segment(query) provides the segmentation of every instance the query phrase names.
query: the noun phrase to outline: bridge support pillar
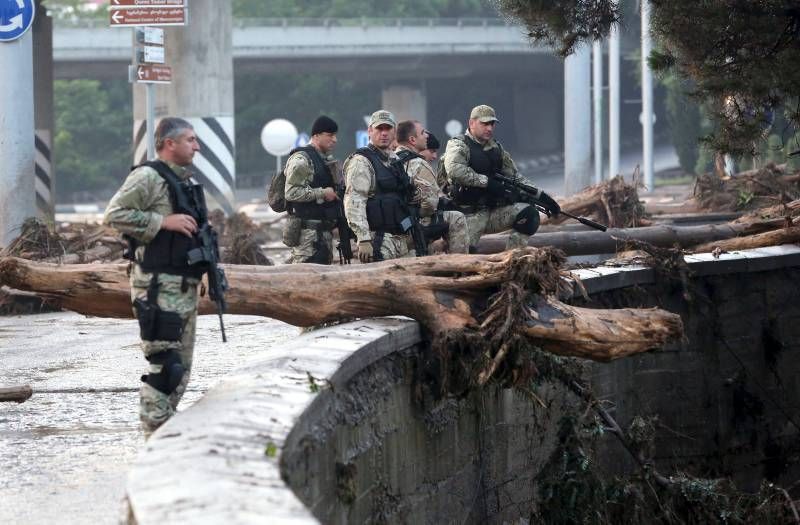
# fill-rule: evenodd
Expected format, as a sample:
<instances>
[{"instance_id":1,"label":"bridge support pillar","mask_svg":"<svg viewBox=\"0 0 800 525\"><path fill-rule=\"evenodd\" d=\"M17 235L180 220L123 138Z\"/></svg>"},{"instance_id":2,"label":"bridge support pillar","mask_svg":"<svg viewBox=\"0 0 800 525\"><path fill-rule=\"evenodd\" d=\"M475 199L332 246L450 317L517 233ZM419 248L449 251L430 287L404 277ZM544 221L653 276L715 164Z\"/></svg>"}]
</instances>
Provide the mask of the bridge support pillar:
<instances>
[{"instance_id":1,"label":"bridge support pillar","mask_svg":"<svg viewBox=\"0 0 800 525\"><path fill-rule=\"evenodd\" d=\"M54 220L55 200L55 172L52 154L54 131L53 66L53 29L52 18L48 16L41 0L36 0L36 15L32 29L33 33L33 65L35 138L35 192L36 206L39 218L49 221Z\"/></svg>"},{"instance_id":2,"label":"bridge support pillar","mask_svg":"<svg viewBox=\"0 0 800 525\"><path fill-rule=\"evenodd\" d=\"M192 169L196 180L205 186L209 208L221 208L227 215L235 212L234 100L232 46L232 3L216 0L192 0L189 9L189 23L186 27L168 28L165 32L166 64L172 68L172 84L156 86L155 93L155 117L173 116L184 118L192 124L200 141L201 151L195 155ZM134 125L135 163L146 159L146 101L144 84L134 84Z\"/></svg>"},{"instance_id":3,"label":"bridge support pillar","mask_svg":"<svg viewBox=\"0 0 800 525\"><path fill-rule=\"evenodd\" d=\"M570 196L592 184L591 155L591 74L591 60L590 47L585 44L576 49L575 53L565 59L564 134L565 162L565 196Z\"/></svg>"},{"instance_id":4,"label":"bridge support pillar","mask_svg":"<svg viewBox=\"0 0 800 525\"><path fill-rule=\"evenodd\" d=\"M3 74L0 87L0 247L7 246L9 242L19 235L21 227L25 219L36 215L34 180L34 109L32 49L33 33L29 31L19 38L8 42L0 42L0 70Z\"/></svg>"},{"instance_id":5,"label":"bridge support pillar","mask_svg":"<svg viewBox=\"0 0 800 525\"><path fill-rule=\"evenodd\" d=\"M427 95L424 87L417 86L395 85L384 88L382 94L382 108L393 112L398 121L409 120L418 120L427 126Z\"/></svg>"}]
</instances>

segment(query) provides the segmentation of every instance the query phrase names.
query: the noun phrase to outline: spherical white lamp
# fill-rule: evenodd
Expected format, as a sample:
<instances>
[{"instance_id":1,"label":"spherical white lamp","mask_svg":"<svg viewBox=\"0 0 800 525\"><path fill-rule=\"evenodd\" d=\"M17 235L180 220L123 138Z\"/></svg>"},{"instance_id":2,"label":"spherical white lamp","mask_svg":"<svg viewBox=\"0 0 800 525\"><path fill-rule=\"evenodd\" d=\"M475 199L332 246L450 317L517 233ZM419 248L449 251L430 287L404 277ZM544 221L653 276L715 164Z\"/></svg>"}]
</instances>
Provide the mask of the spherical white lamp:
<instances>
[{"instance_id":1,"label":"spherical white lamp","mask_svg":"<svg viewBox=\"0 0 800 525\"><path fill-rule=\"evenodd\" d=\"M463 130L463 126L461 122L457 120L453 119L448 121L445 125L445 131L451 138L456 136L460 134Z\"/></svg>"}]
</instances>

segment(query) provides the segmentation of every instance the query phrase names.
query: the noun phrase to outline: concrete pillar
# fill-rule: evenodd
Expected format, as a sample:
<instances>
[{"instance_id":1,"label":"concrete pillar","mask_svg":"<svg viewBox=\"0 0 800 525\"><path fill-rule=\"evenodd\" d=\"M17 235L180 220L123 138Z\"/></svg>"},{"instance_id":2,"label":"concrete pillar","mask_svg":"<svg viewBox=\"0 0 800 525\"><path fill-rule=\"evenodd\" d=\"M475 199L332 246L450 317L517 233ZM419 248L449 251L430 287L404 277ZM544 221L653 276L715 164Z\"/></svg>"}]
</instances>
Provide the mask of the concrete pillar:
<instances>
[{"instance_id":1,"label":"concrete pillar","mask_svg":"<svg viewBox=\"0 0 800 525\"><path fill-rule=\"evenodd\" d=\"M35 147L35 194L38 216L47 221L54 221L55 199L55 172L52 154L53 148L54 126L53 71L53 28L52 19L41 4L43 0L36 0L36 15L32 29L33 33L33 56Z\"/></svg>"},{"instance_id":2,"label":"concrete pillar","mask_svg":"<svg viewBox=\"0 0 800 525\"><path fill-rule=\"evenodd\" d=\"M593 141L594 163L594 183L599 184L602 180L602 172L603 150L602 144L603 98L602 90L603 84L603 77L602 68L603 64L602 47L602 42L594 41L592 47L592 81L593 103Z\"/></svg>"},{"instance_id":3,"label":"concrete pillar","mask_svg":"<svg viewBox=\"0 0 800 525\"><path fill-rule=\"evenodd\" d=\"M382 108L391 111L399 121L408 120L418 120L427 126L427 99L424 87L416 86L395 85L384 88L382 92Z\"/></svg>"},{"instance_id":4,"label":"concrete pillar","mask_svg":"<svg viewBox=\"0 0 800 525\"><path fill-rule=\"evenodd\" d=\"M609 63L608 70L609 78L608 82L609 86L609 171L608 178L612 178L619 174L620 152L620 40L619 25L614 25L609 36L608 59Z\"/></svg>"},{"instance_id":5,"label":"concrete pillar","mask_svg":"<svg viewBox=\"0 0 800 525\"><path fill-rule=\"evenodd\" d=\"M228 214L235 212L234 98L232 48L232 2L215 0L192 0L188 5L188 22L185 27L165 28L166 65L172 67L172 84L155 86L155 118L167 116L181 117L192 123L200 141L201 151L195 155L192 169L196 180L204 185L210 208L221 208ZM134 149L135 163L146 159L145 122L146 114L145 89L143 84L134 84Z\"/></svg>"},{"instance_id":6,"label":"concrete pillar","mask_svg":"<svg viewBox=\"0 0 800 525\"><path fill-rule=\"evenodd\" d=\"M36 215L34 180L34 102L32 49L33 37L32 32L28 31L20 38L7 42L0 42L0 118L0 246L7 246L9 242L19 235L21 226L25 219Z\"/></svg>"},{"instance_id":7,"label":"concrete pillar","mask_svg":"<svg viewBox=\"0 0 800 525\"><path fill-rule=\"evenodd\" d=\"M653 129L653 94L652 73L647 61L652 48L650 33L650 4L648 0L642 0L641 5L641 61L642 83L642 112L640 118L642 126L643 140L643 164L642 169L644 177L644 182L647 191L652 191L654 187Z\"/></svg>"},{"instance_id":8,"label":"concrete pillar","mask_svg":"<svg viewBox=\"0 0 800 525\"><path fill-rule=\"evenodd\" d=\"M590 45L581 45L565 61L564 133L565 149L565 196L570 196L592 184L591 157L591 83L590 79L591 61Z\"/></svg>"}]
</instances>

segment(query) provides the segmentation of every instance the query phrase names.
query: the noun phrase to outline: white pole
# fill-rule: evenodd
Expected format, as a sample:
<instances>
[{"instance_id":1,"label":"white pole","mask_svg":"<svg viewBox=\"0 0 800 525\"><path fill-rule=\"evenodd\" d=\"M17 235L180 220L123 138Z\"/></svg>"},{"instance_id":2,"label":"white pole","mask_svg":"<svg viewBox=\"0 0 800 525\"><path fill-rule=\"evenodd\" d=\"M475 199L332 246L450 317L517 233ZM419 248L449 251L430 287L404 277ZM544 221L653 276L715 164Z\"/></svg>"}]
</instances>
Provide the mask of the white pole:
<instances>
[{"instance_id":1,"label":"white pole","mask_svg":"<svg viewBox=\"0 0 800 525\"><path fill-rule=\"evenodd\" d=\"M149 161L155 159L155 139L154 135L155 121L155 99L154 84L150 83L146 83L146 128L147 150L147 157Z\"/></svg>"},{"instance_id":2,"label":"white pole","mask_svg":"<svg viewBox=\"0 0 800 525\"><path fill-rule=\"evenodd\" d=\"M9 242L19 235L21 226L27 217L36 217L35 180L34 164L35 160L34 95L33 74L33 32L29 31L20 38L7 42L0 42L0 70L2 74L0 81L0 247L7 246Z\"/></svg>"},{"instance_id":3,"label":"white pole","mask_svg":"<svg viewBox=\"0 0 800 525\"><path fill-rule=\"evenodd\" d=\"M653 135L653 97L652 74L647 62L651 49L650 26L650 5L649 0L641 0L641 58L642 80L642 108L641 119L643 131L643 165L644 181L647 191L652 191L654 187Z\"/></svg>"},{"instance_id":4,"label":"white pole","mask_svg":"<svg viewBox=\"0 0 800 525\"><path fill-rule=\"evenodd\" d=\"M564 97L565 117L564 127L565 133L565 196L573 195L591 184L592 179L591 166L591 57L589 45L581 45L574 53L565 59L565 93Z\"/></svg>"},{"instance_id":5,"label":"white pole","mask_svg":"<svg viewBox=\"0 0 800 525\"><path fill-rule=\"evenodd\" d=\"M280 155L277 155L276 158L276 169L275 176L277 176L281 171L282 165L281 167L282 159Z\"/></svg>"},{"instance_id":6,"label":"white pole","mask_svg":"<svg viewBox=\"0 0 800 525\"><path fill-rule=\"evenodd\" d=\"M609 172L609 179L614 177L619 174L620 169L619 165L620 159L620 38L618 25L611 28L608 50L609 64Z\"/></svg>"},{"instance_id":7,"label":"white pole","mask_svg":"<svg viewBox=\"0 0 800 525\"><path fill-rule=\"evenodd\" d=\"M593 92L593 114L594 118L593 122L594 148L594 180L595 184L599 184L602 180L603 159L602 140L602 134L603 98L602 94L603 80L603 72L602 43L594 40L592 48L593 52L592 82Z\"/></svg>"}]
</instances>

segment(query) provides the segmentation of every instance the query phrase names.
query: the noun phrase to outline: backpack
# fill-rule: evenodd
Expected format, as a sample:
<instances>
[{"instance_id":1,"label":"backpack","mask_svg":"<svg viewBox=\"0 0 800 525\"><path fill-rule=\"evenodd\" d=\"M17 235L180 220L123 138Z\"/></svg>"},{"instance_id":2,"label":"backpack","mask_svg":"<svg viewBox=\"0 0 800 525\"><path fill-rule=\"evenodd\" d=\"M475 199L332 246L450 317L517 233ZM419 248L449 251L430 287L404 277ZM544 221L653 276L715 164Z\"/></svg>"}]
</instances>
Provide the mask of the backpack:
<instances>
[{"instance_id":1,"label":"backpack","mask_svg":"<svg viewBox=\"0 0 800 525\"><path fill-rule=\"evenodd\" d=\"M285 197L285 187L286 181L285 168L278 173L272 179L267 190L267 201L272 210L279 213L287 211L287 203Z\"/></svg>"}]
</instances>

